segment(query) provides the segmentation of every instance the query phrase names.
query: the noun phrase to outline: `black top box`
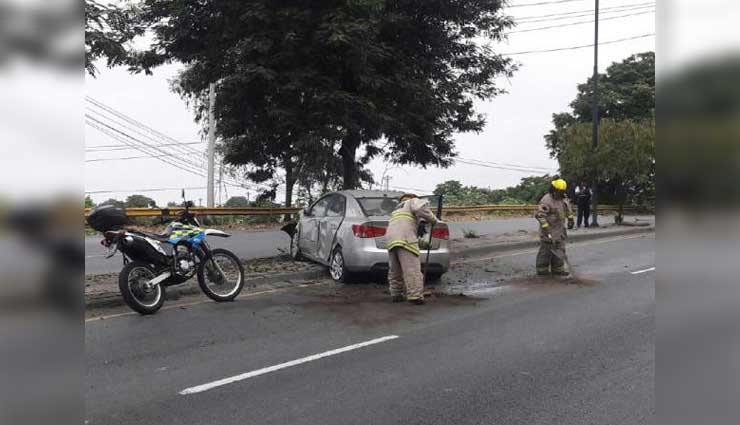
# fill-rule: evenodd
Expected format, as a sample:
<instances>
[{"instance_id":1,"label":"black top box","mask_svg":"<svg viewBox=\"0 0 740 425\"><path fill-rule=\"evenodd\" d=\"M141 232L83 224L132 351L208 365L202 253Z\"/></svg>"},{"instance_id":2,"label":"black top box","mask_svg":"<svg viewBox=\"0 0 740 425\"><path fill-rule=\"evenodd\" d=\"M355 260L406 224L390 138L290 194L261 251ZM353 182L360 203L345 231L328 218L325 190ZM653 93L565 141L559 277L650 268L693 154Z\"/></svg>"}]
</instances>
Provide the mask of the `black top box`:
<instances>
[{"instance_id":1,"label":"black top box","mask_svg":"<svg viewBox=\"0 0 740 425\"><path fill-rule=\"evenodd\" d=\"M110 205L102 205L93 209L87 217L87 222L90 227L97 231L103 232L120 229L124 225L129 223L124 209Z\"/></svg>"}]
</instances>

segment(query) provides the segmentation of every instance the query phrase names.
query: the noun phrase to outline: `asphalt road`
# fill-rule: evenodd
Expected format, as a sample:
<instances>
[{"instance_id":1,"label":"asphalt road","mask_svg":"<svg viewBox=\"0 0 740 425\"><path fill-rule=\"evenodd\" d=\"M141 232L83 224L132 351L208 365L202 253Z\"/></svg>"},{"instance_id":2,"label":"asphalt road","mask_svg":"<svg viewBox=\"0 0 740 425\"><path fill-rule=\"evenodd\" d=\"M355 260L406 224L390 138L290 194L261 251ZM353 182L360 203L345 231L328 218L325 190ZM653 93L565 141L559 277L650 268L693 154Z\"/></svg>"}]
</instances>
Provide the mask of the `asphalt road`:
<instances>
[{"instance_id":1,"label":"asphalt road","mask_svg":"<svg viewBox=\"0 0 740 425\"><path fill-rule=\"evenodd\" d=\"M231 238L210 238L213 246L229 249L244 259L263 258L281 254L280 249L288 250L289 238L283 231L268 231L258 232L234 231ZM492 220L468 222L455 222L449 223L452 238L463 238L463 229L471 229L482 235L513 233L523 230L536 230L537 226L534 219L527 217L514 217ZM108 260L104 258L105 248L100 244L101 236L96 235L85 237L86 260L85 264L86 274L92 275L118 272L122 267L120 254ZM611 222L612 218L604 215L601 219L603 223Z\"/></svg>"},{"instance_id":2,"label":"asphalt road","mask_svg":"<svg viewBox=\"0 0 740 425\"><path fill-rule=\"evenodd\" d=\"M655 241L651 235L570 245L569 254L581 280L536 279L530 276L534 258L532 250L456 264L424 306L390 303L383 287L370 284L336 285L327 281L282 292L243 297L234 303L218 304L197 299L186 306L166 309L154 316L112 315L103 320L88 319L86 330L86 424L621 424L647 424L653 422L654 329Z\"/></svg>"}]
</instances>

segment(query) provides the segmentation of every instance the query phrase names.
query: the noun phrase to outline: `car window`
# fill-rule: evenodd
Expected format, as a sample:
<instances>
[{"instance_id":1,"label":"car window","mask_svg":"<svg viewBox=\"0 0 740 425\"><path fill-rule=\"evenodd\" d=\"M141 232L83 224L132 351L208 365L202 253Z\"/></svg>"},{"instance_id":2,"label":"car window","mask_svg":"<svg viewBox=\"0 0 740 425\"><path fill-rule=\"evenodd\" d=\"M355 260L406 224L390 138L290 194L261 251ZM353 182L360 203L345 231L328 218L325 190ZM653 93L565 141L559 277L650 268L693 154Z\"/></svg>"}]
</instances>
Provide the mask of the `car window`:
<instances>
[{"instance_id":1,"label":"car window","mask_svg":"<svg viewBox=\"0 0 740 425\"><path fill-rule=\"evenodd\" d=\"M345 212L346 198L342 195L336 194L331 196L327 207L326 216L333 217L339 217L344 216Z\"/></svg>"},{"instance_id":2,"label":"car window","mask_svg":"<svg viewBox=\"0 0 740 425\"><path fill-rule=\"evenodd\" d=\"M390 197L383 197L381 198L358 198L357 200L366 216L389 216L394 211L398 204L400 198Z\"/></svg>"},{"instance_id":3,"label":"car window","mask_svg":"<svg viewBox=\"0 0 740 425\"><path fill-rule=\"evenodd\" d=\"M331 197L326 196L318 201L312 206L310 211L312 217L321 217L325 216L329 201Z\"/></svg>"}]
</instances>

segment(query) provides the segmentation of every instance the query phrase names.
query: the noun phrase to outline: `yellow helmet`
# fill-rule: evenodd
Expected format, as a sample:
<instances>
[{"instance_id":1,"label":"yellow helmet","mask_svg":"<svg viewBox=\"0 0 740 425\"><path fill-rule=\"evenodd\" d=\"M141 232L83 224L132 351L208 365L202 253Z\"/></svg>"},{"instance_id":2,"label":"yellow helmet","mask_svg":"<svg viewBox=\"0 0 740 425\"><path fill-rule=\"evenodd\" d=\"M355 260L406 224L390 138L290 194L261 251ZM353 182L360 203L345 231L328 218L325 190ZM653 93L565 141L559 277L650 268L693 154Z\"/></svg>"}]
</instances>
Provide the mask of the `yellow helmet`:
<instances>
[{"instance_id":1,"label":"yellow helmet","mask_svg":"<svg viewBox=\"0 0 740 425\"><path fill-rule=\"evenodd\" d=\"M551 182L552 186L557 190L564 191L567 189L567 184L565 180L561 179L558 179Z\"/></svg>"}]
</instances>

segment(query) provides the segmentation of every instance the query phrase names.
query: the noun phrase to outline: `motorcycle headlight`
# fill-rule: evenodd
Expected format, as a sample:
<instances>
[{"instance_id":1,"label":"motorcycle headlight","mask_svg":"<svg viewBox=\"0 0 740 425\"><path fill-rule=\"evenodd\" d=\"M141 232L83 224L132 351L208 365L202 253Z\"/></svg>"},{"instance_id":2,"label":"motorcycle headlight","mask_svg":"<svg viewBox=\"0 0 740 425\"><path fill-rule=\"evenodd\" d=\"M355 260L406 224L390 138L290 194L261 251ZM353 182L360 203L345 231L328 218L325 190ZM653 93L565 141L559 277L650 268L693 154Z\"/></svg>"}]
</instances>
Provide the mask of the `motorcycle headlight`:
<instances>
[{"instance_id":1,"label":"motorcycle headlight","mask_svg":"<svg viewBox=\"0 0 740 425\"><path fill-rule=\"evenodd\" d=\"M123 240L126 245L130 245L133 244L134 240L132 236L126 236Z\"/></svg>"}]
</instances>

